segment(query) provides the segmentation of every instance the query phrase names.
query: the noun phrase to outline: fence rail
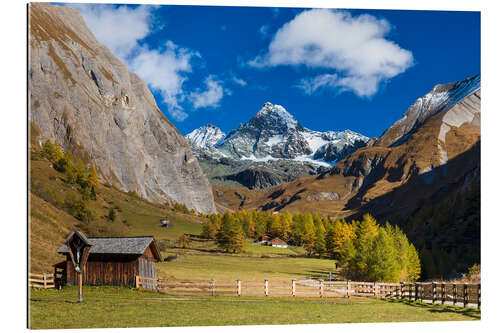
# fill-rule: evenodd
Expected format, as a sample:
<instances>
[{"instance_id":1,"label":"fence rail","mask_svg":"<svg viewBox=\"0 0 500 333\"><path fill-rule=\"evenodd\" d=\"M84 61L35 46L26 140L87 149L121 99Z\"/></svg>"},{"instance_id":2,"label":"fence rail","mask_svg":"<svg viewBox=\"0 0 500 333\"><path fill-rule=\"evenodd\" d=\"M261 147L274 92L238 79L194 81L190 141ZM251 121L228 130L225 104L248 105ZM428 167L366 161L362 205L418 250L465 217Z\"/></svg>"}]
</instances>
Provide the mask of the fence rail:
<instances>
[{"instance_id":1,"label":"fence rail","mask_svg":"<svg viewBox=\"0 0 500 333\"><path fill-rule=\"evenodd\" d=\"M29 287L38 288L48 289L49 288L55 288L55 283L54 274L45 274L29 273L28 282Z\"/></svg>"},{"instance_id":2,"label":"fence rail","mask_svg":"<svg viewBox=\"0 0 500 333\"><path fill-rule=\"evenodd\" d=\"M241 280L184 280L151 278L136 276L136 288L174 294L226 295L245 296L249 295L274 296L328 297L369 296L379 298L391 298L417 300L428 303L437 303L481 307L481 284L458 284L434 282L424 283L391 283L348 281L295 280L284 281L266 280L249 281Z\"/></svg>"}]
</instances>

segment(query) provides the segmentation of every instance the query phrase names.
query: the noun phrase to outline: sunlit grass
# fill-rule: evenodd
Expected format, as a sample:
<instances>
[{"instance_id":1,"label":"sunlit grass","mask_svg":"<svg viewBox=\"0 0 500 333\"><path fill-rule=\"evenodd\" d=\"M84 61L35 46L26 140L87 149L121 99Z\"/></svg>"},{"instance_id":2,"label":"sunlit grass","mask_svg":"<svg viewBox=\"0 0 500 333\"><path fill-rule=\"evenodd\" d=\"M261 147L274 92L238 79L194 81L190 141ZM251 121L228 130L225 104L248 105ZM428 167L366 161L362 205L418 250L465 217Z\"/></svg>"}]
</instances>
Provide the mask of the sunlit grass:
<instances>
[{"instance_id":1,"label":"sunlit grass","mask_svg":"<svg viewBox=\"0 0 500 333\"><path fill-rule=\"evenodd\" d=\"M295 324L330 323L384 322L427 321L452 321L480 319L480 312L475 309L465 309L448 306L422 304L418 302L391 301L357 298L308 299L287 297L282 298L205 296L199 297L175 297L164 294L114 287L84 287L84 303L76 303L77 289L73 287L67 287L62 290L32 290L30 297L30 327L38 329L65 328L134 327L224 325Z\"/></svg>"}]
</instances>

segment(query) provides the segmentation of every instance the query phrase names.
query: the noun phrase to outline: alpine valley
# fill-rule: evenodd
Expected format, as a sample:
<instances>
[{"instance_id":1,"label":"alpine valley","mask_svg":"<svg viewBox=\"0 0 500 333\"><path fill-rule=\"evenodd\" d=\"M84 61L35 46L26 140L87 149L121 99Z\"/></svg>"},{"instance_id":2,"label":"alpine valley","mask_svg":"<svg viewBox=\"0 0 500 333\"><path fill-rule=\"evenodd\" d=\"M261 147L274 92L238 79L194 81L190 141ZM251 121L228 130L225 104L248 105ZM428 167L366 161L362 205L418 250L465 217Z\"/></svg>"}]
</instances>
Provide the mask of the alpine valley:
<instances>
[{"instance_id":1,"label":"alpine valley","mask_svg":"<svg viewBox=\"0 0 500 333\"><path fill-rule=\"evenodd\" d=\"M280 107L268 104L246 125L241 126L226 136L212 127L195 131L188 136L204 170L209 163L218 159L222 165L238 165L241 174L269 166L269 160L288 169L300 160L312 175L304 176L304 169L292 177L297 179L263 191L213 185L214 197L220 209L237 209L298 212L307 210L338 218L357 219L368 212L380 221L389 221L400 226L421 251L425 276L445 275L454 270L464 269L480 259L480 102L481 96L480 75L459 82L436 85L429 93L416 100L403 115L376 140L348 131L320 133L303 128ZM209 129L219 134L215 144L197 146L197 142L203 142L203 133L209 134ZM250 168L238 163L251 159ZM268 129L261 124L277 124ZM207 171L207 177L214 179L213 174ZM258 140L260 132L266 133ZM314 168L316 162L322 165ZM264 158L267 162L257 162ZM328 161L332 166L324 165Z\"/></svg>"},{"instance_id":2,"label":"alpine valley","mask_svg":"<svg viewBox=\"0 0 500 333\"><path fill-rule=\"evenodd\" d=\"M31 3L28 8L29 29L28 80L28 121L30 133L30 266L37 268L51 267L57 260L56 250L68 232L77 228L92 236L161 234L170 242L185 234L200 233L202 223L209 221L208 214L249 210L276 212L310 212L337 219L358 220L368 212L380 222L388 221L400 227L419 251L423 265L422 278L446 276L453 272L462 272L480 260L480 205L481 77L477 75L458 82L430 85L428 93L414 101L398 121L384 131L379 138L371 138L347 129L322 132L306 128L282 106L267 102L259 109L261 100L255 108L256 114L249 121L226 133L210 123L183 136L161 111L146 83L96 39L76 9L42 3ZM58 143L59 155L72 156L81 174L94 174L98 180L90 192L85 192L46 155L47 140ZM175 228L160 228L157 223L166 217L175 224ZM333 118L329 128L336 129Z\"/></svg>"}]
</instances>

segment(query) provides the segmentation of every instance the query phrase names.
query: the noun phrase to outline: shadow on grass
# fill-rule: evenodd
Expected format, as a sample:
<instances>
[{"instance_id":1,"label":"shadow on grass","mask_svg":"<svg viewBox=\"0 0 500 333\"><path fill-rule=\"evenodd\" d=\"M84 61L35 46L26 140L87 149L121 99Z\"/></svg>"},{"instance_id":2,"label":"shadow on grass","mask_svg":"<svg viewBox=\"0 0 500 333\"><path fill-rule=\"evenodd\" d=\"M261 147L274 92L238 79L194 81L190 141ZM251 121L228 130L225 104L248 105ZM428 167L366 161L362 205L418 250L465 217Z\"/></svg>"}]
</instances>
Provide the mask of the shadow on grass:
<instances>
[{"instance_id":1,"label":"shadow on grass","mask_svg":"<svg viewBox=\"0 0 500 333\"><path fill-rule=\"evenodd\" d=\"M435 313L454 313L463 315L475 319L481 319L481 312L476 308L469 308L471 307L466 308L448 305L434 304L429 304L418 301L413 301L406 299L386 299L387 302L392 303L397 303L404 304L410 306L426 309L430 312Z\"/></svg>"}]
</instances>

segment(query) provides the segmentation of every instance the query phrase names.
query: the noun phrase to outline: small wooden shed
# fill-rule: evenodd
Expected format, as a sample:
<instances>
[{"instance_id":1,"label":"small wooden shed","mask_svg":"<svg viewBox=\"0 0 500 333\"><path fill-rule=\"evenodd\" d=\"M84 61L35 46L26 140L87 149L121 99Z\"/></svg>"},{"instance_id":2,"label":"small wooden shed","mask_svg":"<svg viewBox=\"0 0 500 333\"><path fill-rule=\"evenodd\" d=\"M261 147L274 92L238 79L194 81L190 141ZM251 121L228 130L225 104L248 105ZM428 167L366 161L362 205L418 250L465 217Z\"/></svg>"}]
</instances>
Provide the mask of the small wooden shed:
<instances>
[{"instance_id":1,"label":"small wooden shed","mask_svg":"<svg viewBox=\"0 0 500 333\"><path fill-rule=\"evenodd\" d=\"M141 236L139 237L91 237L87 238L92 245L89 255L87 263L83 272L83 284L90 285L110 285L121 286L125 285L135 287L135 276L138 275L146 277L156 277L155 266L155 262L162 261L161 254L156 242L152 236ZM67 246L63 245L57 252L66 255L66 260L60 263L55 265L55 272L60 280L60 284L76 285L77 278Z\"/></svg>"}]
</instances>

